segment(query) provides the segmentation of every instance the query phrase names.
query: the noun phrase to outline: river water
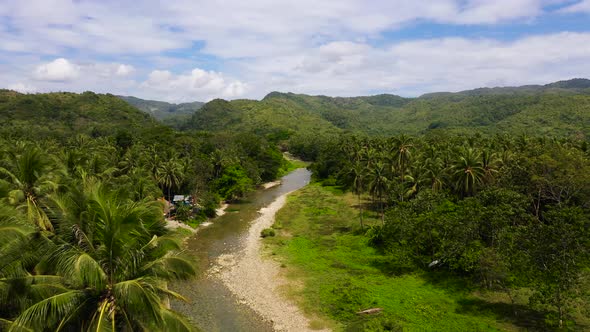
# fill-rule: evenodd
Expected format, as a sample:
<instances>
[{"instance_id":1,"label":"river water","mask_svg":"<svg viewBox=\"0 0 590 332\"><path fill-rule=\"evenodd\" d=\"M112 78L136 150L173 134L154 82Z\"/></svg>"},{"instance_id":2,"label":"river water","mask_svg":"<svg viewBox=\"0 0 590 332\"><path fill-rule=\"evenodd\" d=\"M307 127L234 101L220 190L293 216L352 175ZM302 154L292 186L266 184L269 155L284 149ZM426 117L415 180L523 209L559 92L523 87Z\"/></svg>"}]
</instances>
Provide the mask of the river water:
<instances>
[{"instance_id":1,"label":"river water","mask_svg":"<svg viewBox=\"0 0 590 332\"><path fill-rule=\"evenodd\" d=\"M263 332L272 330L271 324L265 321L255 312L245 305L238 302L236 298L217 277L207 277L207 271L215 262L220 255L225 254L239 255L244 248L244 240L247 235L250 224L259 215L258 211L272 202L282 194L301 188L309 183L311 173L305 169L298 169L282 178L282 184L276 187L251 193L241 203L229 205L226 214L215 219L212 225L200 229L198 233L188 239L185 246L187 251L198 259L199 274L196 279L184 282L178 282L171 285L171 289L178 292L188 299L190 303L176 301L172 302L172 308L186 316L203 332L225 331Z\"/></svg>"}]
</instances>

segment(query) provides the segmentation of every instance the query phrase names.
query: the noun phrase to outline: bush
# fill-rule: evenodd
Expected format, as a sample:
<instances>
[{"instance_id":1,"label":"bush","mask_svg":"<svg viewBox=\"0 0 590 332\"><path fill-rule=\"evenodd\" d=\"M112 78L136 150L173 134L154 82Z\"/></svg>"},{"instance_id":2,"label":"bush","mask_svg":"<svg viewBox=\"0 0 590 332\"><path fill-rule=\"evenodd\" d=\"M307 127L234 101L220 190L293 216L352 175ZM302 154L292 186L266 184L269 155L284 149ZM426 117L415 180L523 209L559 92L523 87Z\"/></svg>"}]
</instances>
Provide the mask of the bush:
<instances>
[{"instance_id":1,"label":"bush","mask_svg":"<svg viewBox=\"0 0 590 332\"><path fill-rule=\"evenodd\" d=\"M271 228L267 228L261 231L261 237L264 238L269 237L273 237L277 234L275 234L275 230Z\"/></svg>"}]
</instances>

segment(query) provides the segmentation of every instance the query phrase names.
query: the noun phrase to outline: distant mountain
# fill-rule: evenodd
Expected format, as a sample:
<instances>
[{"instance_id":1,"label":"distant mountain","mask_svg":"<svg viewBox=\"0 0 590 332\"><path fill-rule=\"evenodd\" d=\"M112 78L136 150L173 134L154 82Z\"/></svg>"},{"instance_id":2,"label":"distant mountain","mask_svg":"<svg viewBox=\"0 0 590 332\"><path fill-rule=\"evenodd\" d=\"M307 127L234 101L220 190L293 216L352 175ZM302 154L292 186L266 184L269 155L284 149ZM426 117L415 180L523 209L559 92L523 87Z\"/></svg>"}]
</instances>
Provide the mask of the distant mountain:
<instances>
[{"instance_id":1,"label":"distant mountain","mask_svg":"<svg viewBox=\"0 0 590 332\"><path fill-rule=\"evenodd\" d=\"M455 93L439 93L427 94L417 98L407 98L386 94L372 96L344 98L275 92L270 93L260 101L248 100L225 101L218 99L204 105L200 112L194 113L182 128L209 131L250 131L263 134L288 136L299 133L317 134L323 132L353 132L374 135L389 135L403 133L418 134L436 131L491 134L500 133L525 133L533 135L583 136L590 137L590 79L574 79L543 85L533 85L517 87L483 88Z\"/></svg>"},{"instance_id":2,"label":"distant mountain","mask_svg":"<svg viewBox=\"0 0 590 332\"><path fill-rule=\"evenodd\" d=\"M158 120L164 120L175 117L188 117L201 108L206 103L195 101L197 102L183 103L177 104L152 100L146 100L130 96L117 96L137 108L151 115Z\"/></svg>"},{"instance_id":3,"label":"distant mountain","mask_svg":"<svg viewBox=\"0 0 590 332\"><path fill-rule=\"evenodd\" d=\"M457 95L479 95L502 94L532 94L550 91L557 91L575 93L583 93L590 94L590 79L576 78L575 79L560 81L544 85L529 85L514 87L479 88L471 90L467 90L455 93L445 92L438 92L425 94L420 97L425 98L440 96Z\"/></svg>"}]
</instances>

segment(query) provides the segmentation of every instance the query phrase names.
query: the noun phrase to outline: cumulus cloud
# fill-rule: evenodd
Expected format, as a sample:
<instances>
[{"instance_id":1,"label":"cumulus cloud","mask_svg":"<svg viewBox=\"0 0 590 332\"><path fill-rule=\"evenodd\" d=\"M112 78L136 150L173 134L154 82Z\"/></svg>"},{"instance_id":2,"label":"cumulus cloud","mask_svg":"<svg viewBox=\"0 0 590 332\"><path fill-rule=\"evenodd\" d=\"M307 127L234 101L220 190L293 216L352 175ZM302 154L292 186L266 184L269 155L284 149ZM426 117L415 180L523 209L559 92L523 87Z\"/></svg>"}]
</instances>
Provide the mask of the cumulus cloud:
<instances>
[{"instance_id":1,"label":"cumulus cloud","mask_svg":"<svg viewBox=\"0 0 590 332\"><path fill-rule=\"evenodd\" d=\"M537 84L575 77L590 77L590 45L590 33L559 33L548 35L530 36L513 41L503 42L491 39L443 38L408 41L394 44L384 47L376 47L363 43L336 42L326 44L299 56L292 55L272 62L265 59L257 59L243 65L243 69L252 80L253 90L260 91L271 84L271 89L304 93L336 95L349 95L369 94L375 91L395 93L406 95L418 95L426 92L443 91L455 91L483 86Z\"/></svg>"},{"instance_id":2,"label":"cumulus cloud","mask_svg":"<svg viewBox=\"0 0 590 332\"><path fill-rule=\"evenodd\" d=\"M223 2L183 0L163 2L148 0L129 2L48 0L11 1L3 6L11 28L5 31L0 30L0 49L36 52L54 54L66 49L77 48L105 54L136 54L153 53L191 47L195 41L204 41L204 51L220 57L240 57L266 54L287 53L299 48L328 39L340 39L344 36L358 37L376 34L388 29L395 29L420 20L454 24L480 25L534 18L543 13L546 3L567 2L567 0L450 0L425 1L405 0L374 1L352 0L287 0L278 2L269 0L228 0Z\"/></svg>"},{"instance_id":3,"label":"cumulus cloud","mask_svg":"<svg viewBox=\"0 0 590 332\"><path fill-rule=\"evenodd\" d=\"M37 91L37 89L33 86L28 84L22 83L14 83L16 84L12 84L7 87L10 90L12 90L23 93L33 93Z\"/></svg>"},{"instance_id":4,"label":"cumulus cloud","mask_svg":"<svg viewBox=\"0 0 590 332\"><path fill-rule=\"evenodd\" d=\"M38 65L33 72L33 78L40 81L66 82L76 80L81 76L90 77L96 77L111 78L114 76L124 77L133 73L135 69L132 65L112 63L104 63L96 62L76 63L64 58L59 58L47 63Z\"/></svg>"},{"instance_id":5,"label":"cumulus cloud","mask_svg":"<svg viewBox=\"0 0 590 332\"><path fill-rule=\"evenodd\" d=\"M35 69L34 74L34 78L38 80L47 81L69 81L74 79L78 77L80 71L80 67L63 58L60 58L48 63L40 65Z\"/></svg>"},{"instance_id":6,"label":"cumulus cloud","mask_svg":"<svg viewBox=\"0 0 590 332\"><path fill-rule=\"evenodd\" d=\"M166 70L155 70L150 73L147 80L140 85L146 90L151 90L161 94L166 93L166 100L186 100L188 96L194 100L209 100L216 97L235 98L244 94L246 90L246 85L238 80L229 81L224 78L222 74L214 71L206 71L195 67L191 72L183 74L176 75Z\"/></svg>"},{"instance_id":7,"label":"cumulus cloud","mask_svg":"<svg viewBox=\"0 0 590 332\"><path fill-rule=\"evenodd\" d=\"M23 83L25 88L34 85L38 91L59 90L91 90L173 101L204 100L215 98L261 97L270 90L280 90L317 94L348 95L389 92L413 95L436 90L455 90L497 84L541 83L571 77L589 76L588 33L558 33L534 35L536 19L550 19L556 12L567 13L590 12L590 0L447 0L427 1L405 0L375 1L353 0L255 0L197 1L191 0L118 2L114 1L28 0L10 2L0 7L0 81ZM428 39L420 34L432 32L413 28L424 24L453 25L453 29L442 29L447 37ZM474 26L508 40L466 37L464 32ZM39 64L39 58L58 58L48 63ZM504 36L512 24L517 24L520 28ZM544 30L557 31L557 27L544 25ZM413 29L412 34L404 35L405 28Z\"/></svg>"},{"instance_id":8,"label":"cumulus cloud","mask_svg":"<svg viewBox=\"0 0 590 332\"><path fill-rule=\"evenodd\" d=\"M126 76L134 72L135 70L136 69L132 66L131 65L119 64L116 69L115 74L119 76Z\"/></svg>"}]
</instances>

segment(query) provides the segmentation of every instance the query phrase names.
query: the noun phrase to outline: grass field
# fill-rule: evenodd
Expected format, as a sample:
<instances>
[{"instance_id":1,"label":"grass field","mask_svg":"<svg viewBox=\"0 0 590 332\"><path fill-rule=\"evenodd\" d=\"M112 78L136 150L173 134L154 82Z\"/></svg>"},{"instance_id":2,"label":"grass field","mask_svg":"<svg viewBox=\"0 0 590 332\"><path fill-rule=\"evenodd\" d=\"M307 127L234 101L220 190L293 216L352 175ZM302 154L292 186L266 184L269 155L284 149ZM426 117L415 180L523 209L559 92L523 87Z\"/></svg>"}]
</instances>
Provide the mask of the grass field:
<instances>
[{"instance_id":1,"label":"grass field","mask_svg":"<svg viewBox=\"0 0 590 332\"><path fill-rule=\"evenodd\" d=\"M278 212L274 227L277 231L277 236L264 238L266 252L279 260L286 276L292 280L292 286L285 291L298 302L308 315L316 318L313 323L315 328L328 327L344 331L476 331L521 330L528 326L528 322L517 322L509 318L511 310L499 293L485 296L475 295L461 280L449 277L419 273L393 275L388 268L388 258L369 246L367 237L360 232L356 199L353 195L343 193L336 188L312 184L290 196L285 207ZM382 313L374 315L360 315L356 312L369 308L383 308ZM369 225L380 223L375 213L367 212L364 219Z\"/></svg>"}]
</instances>

